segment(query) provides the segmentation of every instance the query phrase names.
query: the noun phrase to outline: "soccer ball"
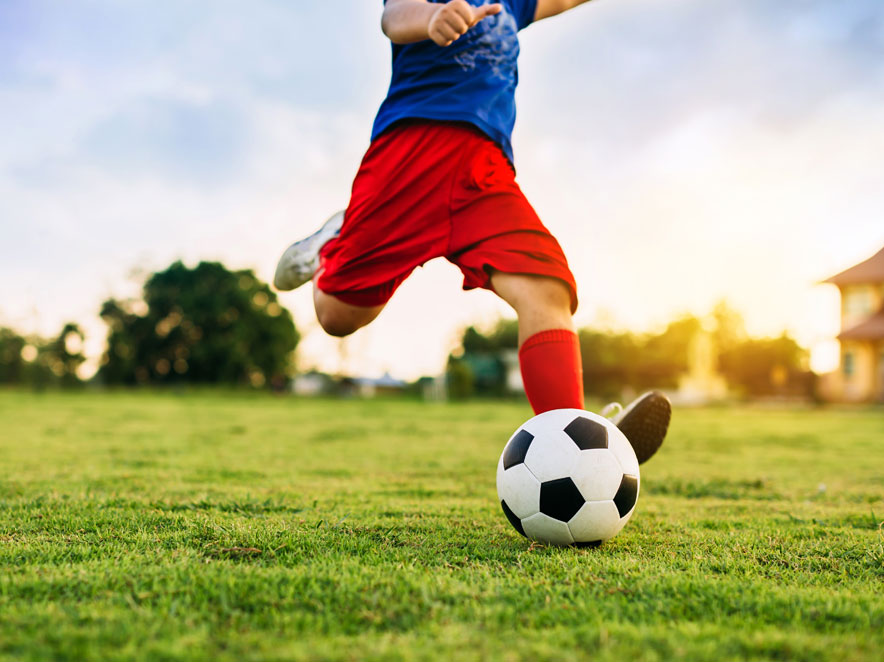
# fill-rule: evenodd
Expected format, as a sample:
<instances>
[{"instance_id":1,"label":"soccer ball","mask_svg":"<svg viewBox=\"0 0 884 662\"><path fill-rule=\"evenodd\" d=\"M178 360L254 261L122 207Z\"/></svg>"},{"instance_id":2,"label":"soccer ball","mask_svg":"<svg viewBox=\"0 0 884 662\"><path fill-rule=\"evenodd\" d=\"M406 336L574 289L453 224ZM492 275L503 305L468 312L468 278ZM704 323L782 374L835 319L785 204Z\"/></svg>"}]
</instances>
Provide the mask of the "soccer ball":
<instances>
[{"instance_id":1,"label":"soccer ball","mask_svg":"<svg viewBox=\"0 0 884 662\"><path fill-rule=\"evenodd\" d=\"M499 460L497 474L498 495L505 515L518 532L527 537L556 545L595 546L617 534L631 517L639 494L639 465L632 447L621 431L610 421L596 414L576 409L560 409L542 413L523 424L508 441Z\"/></svg>"}]
</instances>

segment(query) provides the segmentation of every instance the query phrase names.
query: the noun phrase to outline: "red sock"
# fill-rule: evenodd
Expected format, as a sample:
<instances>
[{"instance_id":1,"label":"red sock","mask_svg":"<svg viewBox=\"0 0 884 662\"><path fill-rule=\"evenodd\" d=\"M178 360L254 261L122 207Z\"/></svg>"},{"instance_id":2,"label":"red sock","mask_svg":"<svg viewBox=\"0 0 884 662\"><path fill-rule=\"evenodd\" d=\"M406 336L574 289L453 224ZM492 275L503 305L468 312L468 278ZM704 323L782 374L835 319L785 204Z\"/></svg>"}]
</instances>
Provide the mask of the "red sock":
<instances>
[{"instance_id":1,"label":"red sock","mask_svg":"<svg viewBox=\"0 0 884 662\"><path fill-rule=\"evenodd\" d=\"M577 334L567 329L554 329L540 332L528 338L522 345L519 351L520 366L526 394L536 415L552 409L571 408L584 409L584 404L581 357Z\"/></svg>"}]
</instances>

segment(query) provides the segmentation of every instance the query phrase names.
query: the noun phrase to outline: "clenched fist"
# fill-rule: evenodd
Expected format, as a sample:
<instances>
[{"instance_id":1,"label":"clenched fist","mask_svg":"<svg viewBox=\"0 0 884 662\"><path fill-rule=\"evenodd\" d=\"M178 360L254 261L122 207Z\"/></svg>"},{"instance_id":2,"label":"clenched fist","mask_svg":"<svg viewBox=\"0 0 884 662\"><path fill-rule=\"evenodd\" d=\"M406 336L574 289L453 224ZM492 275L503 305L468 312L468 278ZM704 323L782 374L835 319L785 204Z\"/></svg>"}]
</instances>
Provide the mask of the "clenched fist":
<instances>
[{"instance_id":1,"label":"clenched fist","mask_svg":"<svg viewBox=\"0 0 884 662\"><path fill-rule=\"evenodd\" d=\"M452 0L444 4L441 4L431 17L428 26L428 37L438 45L443 47L448 46L465 34L468 30L487 17L498 14L503 10L503 6L497 3L474 7L465 0Z\"/></svg>"}]
</instances>

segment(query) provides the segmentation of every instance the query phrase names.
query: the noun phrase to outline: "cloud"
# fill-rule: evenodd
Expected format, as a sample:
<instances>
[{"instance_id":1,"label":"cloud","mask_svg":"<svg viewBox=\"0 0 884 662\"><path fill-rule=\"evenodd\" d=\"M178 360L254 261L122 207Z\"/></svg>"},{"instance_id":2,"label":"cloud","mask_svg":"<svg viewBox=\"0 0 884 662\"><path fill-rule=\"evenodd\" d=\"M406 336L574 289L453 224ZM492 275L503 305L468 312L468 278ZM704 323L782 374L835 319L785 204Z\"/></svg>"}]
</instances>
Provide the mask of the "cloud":
<instances>
[{"instance_id":1,"label":"cloud","mask_svg":"<svg viewBox=\"0 0 884 662\"><path fill-rule=\"evenodd\" d=\"M738 3L686 1L661 3L648 0L591 4L563 17L530 28L523 39L525 56L520 96L521 121L536 126L567 126L576 139L591 140L597 150L631 147L648 140L688 114L723 108L736 108L746 116L782 127L798 122L837 95L864 89L873 98L881 99L884 76L884 58L867 56L884 49L880 3L857 0L845 2L765 2L760 0ZM865 37L855 41L857 32Z\"/></svg>"}]
</instances>

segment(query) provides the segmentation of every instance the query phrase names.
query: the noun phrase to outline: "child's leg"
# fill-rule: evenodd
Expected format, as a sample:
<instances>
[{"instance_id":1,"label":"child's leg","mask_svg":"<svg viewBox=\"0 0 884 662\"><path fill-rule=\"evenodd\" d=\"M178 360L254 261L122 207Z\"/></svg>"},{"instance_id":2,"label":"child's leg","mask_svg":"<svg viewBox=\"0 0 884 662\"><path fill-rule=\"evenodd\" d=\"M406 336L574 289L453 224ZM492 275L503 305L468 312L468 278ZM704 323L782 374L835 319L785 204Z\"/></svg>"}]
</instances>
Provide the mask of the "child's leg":
<instances>
[{"instance_id":1,"label":"child's leg","mask_svg":"<svg viewBox=\"0 0 884 662\"><path fill-rule=\"evenodd\" d=\"M525 391L536 415L552 409L567 408L584 409L581 355L577 336L574 330L571 309L571 292L564 282L554 278L494 271L491 276L491 284L497 294L515 309L519 322L519 356Z\"/></svg>"},{"instance_id":2,"label":"child's leg","mask_svg":"<svg viewBox=\"0 0 884 662\"><path fill-rule=\"evenodd\" d=\"M450 242L449 192L457 169L475 136L475 131L444 123L424 122L404 124L385 133L371 143L353 183L351 197L338 234L323 245L314 278L314 305L318 321L327 333L341 338L374 321L398 287L418 265L445 254Z\"/></svg>"},{"instance_id":3,"label":"child's leg","mask_svg":"<svg viewBox=\"0 0 884 662\"><path fill-rule=\"evenodd\" d=\"M329 335L340 337L349 335L373 321L383 309L385 305L367 306L360 306L349 304L334 296L323 292L314 282L313 301L318 322Z\"/></svg>"}]
</instances>

